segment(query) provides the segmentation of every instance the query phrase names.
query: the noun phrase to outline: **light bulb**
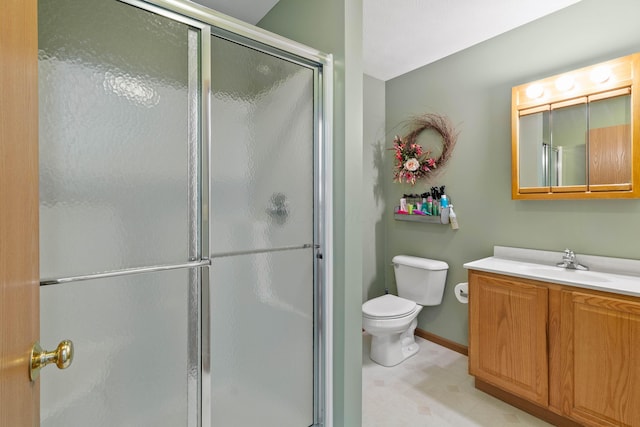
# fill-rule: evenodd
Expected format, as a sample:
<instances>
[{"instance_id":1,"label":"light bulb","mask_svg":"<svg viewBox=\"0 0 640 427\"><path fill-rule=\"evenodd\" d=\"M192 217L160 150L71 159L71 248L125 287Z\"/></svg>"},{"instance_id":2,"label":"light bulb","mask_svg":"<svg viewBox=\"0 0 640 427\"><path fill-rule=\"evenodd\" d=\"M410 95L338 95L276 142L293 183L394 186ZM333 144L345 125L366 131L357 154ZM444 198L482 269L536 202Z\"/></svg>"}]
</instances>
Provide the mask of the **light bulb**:
<instances>
[{"instance_id":1,"label":"light bulb","mask_svg":"<svg viewBox=\"0 0 640 427\"><path fill-rule=\"evenodd\" d=\"M527 86L526 92L527 96L531 99L536 99L541 97L544 93L544 87L540 84L533 84L528 87Z\"/></svg>"},{"instance_id":2,"label":"light bulb","mask_svg":"<svg viewBox=\"0 0 640 427\"><path fill-rule=\"evenodd\" d=\"M597 84L602 84L609 80L611 76L611 71L608 67L604 66L600 66L591 71L590 77L591 81Z\"/></svg>"},{"instance_id":3,"label":"light bulb","mask_svg":"<svg viewBox=\"0 0 640 427\"><path fill-rule=\"evenodd\" d=\"M574 81L573 77L569 75L559 77L556 81L556 88L561 91L567 91L571 90L574 86Z\"/></svg>"}]
</instances>

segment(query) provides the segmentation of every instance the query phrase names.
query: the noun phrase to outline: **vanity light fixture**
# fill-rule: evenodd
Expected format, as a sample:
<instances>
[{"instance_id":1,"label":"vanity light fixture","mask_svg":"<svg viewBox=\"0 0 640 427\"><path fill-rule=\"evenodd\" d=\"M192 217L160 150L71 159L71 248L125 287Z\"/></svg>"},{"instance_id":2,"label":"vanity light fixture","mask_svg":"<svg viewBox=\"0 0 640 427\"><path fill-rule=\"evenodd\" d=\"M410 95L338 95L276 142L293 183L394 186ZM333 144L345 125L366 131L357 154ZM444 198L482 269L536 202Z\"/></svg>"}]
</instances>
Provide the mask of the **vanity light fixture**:
<instances>
[{"instance_id":1,"label":"vanity light fixture","mask_svg":"<svg viewBox=\"0 0 640 427\"><path fill-rule=\"evenodd\" d=\"M605 66L601 66L594 69L590 74L590 78L593 83L600 84L607 82L611 76L611 69Z\"/></svg>"},{"instance_id":2,"label":"vanity light fixture","mask_svg":"<svg viewBox=\"0 0 640 427\"><path fill-rule=\"evenodd\" d=\"M569 75L565 75L558 78L555 83L556 88L560 91L565 92L570 90L574 88L575 83L573 77Z\"/></svg>"},{"instance_id":3,"label":"vanity light fixture","mask_svg":"<svg viewBox=\"0 0 640 427\"><path fill-rule=\"evenodd\" d=\"M526 92L527 97L531 99L536 99L542 97L544 93L544 87L540 84L534 84L527 87Z\"/></svg>"}]
</instances>

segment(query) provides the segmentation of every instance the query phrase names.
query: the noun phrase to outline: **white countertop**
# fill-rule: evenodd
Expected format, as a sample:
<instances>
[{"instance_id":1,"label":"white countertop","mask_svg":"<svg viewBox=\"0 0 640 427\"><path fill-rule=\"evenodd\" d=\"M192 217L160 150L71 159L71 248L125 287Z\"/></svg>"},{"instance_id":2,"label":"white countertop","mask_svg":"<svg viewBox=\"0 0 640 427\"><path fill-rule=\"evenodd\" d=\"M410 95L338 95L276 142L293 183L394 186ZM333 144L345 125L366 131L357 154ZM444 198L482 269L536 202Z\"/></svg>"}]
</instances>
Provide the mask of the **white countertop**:
<instances>
[{"instance_id":1,"label":"white countertop","mask_svg":"<svg viewBox=\"0 0 640 427\"><path fill-rule=\"evenodd\" d=\"M640 297L640 260L633 260L576 254L578 262L589 267L590 271L581 271L557 267L556 263L562 261L562 252L543 251L527 249L495 246L493 256L470 262L464 264L464 268L554 283L571 286Z\"/></svg>"}]
</instances>

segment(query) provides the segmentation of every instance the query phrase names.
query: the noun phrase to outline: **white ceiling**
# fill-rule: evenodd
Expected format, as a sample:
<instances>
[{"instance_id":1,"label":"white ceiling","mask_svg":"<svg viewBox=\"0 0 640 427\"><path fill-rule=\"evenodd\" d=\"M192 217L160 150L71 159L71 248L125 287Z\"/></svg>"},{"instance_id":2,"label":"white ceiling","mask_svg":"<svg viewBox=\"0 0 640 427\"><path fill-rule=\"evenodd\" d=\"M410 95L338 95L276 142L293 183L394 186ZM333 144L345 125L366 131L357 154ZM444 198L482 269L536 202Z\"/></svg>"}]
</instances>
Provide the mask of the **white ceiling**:
<instances>
[{"instance_id":1,"label":"white ceiling","mask_svg":"<svg viewBox=\"0 0 640 427\"><path fill-rule=\"evenodd\" d=\"M363 66L365 74L386 81L503 33L575 3L581 0L363 0ZM279 0L196 0L196 2L251 24L256 24Z\"/></svg>"}]
</instances>

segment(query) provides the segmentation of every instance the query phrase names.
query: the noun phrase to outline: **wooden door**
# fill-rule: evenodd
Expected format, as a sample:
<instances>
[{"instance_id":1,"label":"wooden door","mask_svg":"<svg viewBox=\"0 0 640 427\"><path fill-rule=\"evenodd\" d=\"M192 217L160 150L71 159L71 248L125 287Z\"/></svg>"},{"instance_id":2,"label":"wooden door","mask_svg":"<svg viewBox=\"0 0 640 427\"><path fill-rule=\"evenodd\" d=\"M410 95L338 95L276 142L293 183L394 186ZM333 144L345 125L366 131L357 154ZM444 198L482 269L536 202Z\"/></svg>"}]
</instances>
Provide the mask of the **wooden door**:
<instances>
[{"instance_id":1,"label":"wooden door","mask_svg":"<svg viewBox=\"0 0 640 427\"><path fill-rule=\"evenodd\" d=\"M32 345L38 339L39 327L38 170L37 43L37 0L3 0L0 16L0 257L0 415L0 426L39 426L39 382L30 382L28 371L29 356Z\"/></svg>"},{"instance_id":2,"label":"wooden door","mask_svg":"<svg viewBox=\"0 0 640 427\"><path fill-rule=\"evenodd\" d=\"M640 343L640 302L631 298L613 295L609 296L571 291L562 291L562 312L561 327L563 353L563 411L570 417L590 426L640 426Z\"/></svg>"},{"instance_id":3,"label":"wooden door","mask_svg":"<svg viewBox=\"0 0 640 427\"><path fill-rule=\"evenodd\" d=\"M514 394L546 407L548 403L547 321L548 311L548 291L546 287L536 285L529 281L521 281L514 278L471 271L469 276L470 294L469 319L469 372L478 378Z\"/></svg>"}]
</instances>

